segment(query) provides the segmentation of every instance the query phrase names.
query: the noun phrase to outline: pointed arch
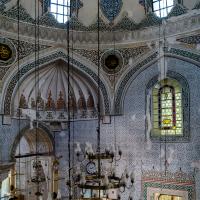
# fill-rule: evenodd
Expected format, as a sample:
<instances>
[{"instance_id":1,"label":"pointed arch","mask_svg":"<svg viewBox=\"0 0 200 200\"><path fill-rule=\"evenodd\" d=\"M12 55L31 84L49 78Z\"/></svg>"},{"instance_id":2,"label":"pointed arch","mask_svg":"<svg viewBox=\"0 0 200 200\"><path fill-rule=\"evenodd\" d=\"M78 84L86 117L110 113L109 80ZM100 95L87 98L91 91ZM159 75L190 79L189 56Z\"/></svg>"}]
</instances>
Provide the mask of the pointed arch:
<instances>
[{"instance_id":1,"label":"pointed arch","mask_svg":"<svg viewBox=\"0 0 200 200\"><path fill-rule=\"evenodd\" d=\"M21 65L19 71L15 70L8 81L3 91L2 100L2 110L5 115L11 115L11 105L13 94L16 92L17 88L16 88L18 84L25 79L27 75L31 72L35 70L35 62L32 58L31 62ZM87 66L78 59L78 57L73 56L73 58L69 56L70 65L72 66L86 76L87 76L90 81L97 85L99 77L98 79L97 71L93 70L91 66ZM49 53L38 60L36 65L37 68L41 68L45 65L57 60L62 60L66 63L68 61L68 57L66 52L61 49L56 49L58 50ZM110 99L108 89L108 87L103 77L100 77L100 90L102 95L103 105L103 110L104 114L110 114Z\"/></svg>"}]
</instances>

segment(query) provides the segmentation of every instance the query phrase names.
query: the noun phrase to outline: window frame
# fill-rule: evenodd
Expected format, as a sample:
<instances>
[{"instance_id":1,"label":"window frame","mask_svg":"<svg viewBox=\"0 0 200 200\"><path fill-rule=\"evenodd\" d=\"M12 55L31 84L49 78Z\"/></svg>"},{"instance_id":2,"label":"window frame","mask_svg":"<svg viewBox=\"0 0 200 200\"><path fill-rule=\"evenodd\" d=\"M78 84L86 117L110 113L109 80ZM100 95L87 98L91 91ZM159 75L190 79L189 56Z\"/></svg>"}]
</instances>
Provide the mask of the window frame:
<instances>
[{"instance_id":1,"label":"window frame","mask_svg":"<svg viewBox=\"0 0 200 200\"><path fill-rule=\"evenodd\" d=\"M152 104L153 104L152 100L152 96L151 92L154 87L159 81L159 75L154 76L147 84L146 87L146 100L149 93L151 96L149 104L146 103L146 117L150 114L151 120L151 124L152 125L148 124L148 120L146 120L145 130L146 138L150 138L152 142L171 142L169 143L189 142L190 140L190 99L189 86L187 80L180 74L170 70L168 70L166 79L173 79L179 83L182 89L182 124L182 134L178 135L165 135L157 134L155 133L155 129L153 129L153 122L152 118L153 108ZM149 132L149 125L151 129ZM149 109L149 114L147 112ZM149 107L148 109L147 107L148 105Z\"/></svg>"},{"instance_id":2,"label":"window frame","mask_svg":"<svg viewBox=\"0 0 200 200\"><path fill-rule=\"evenodd\" d=\"M165 130L172 129L169 127L162 127L162 99L161 99L162 92L165 88L169 88L173 91L171 92L172 94L172 112L173 126L176 126L176 104L175 100L176 96L175 89L173 86L165 84L165 85L160 88L158 92L158 114L159 124L159 128Z\"/></svg>"},{"instance_id":3,"label":"window frame","mask_svg":"<svg viewBox=\"0 0 200 200\"><path fill-rule=\"evenodd\" d=\"M153 92L151 98L151 118L152 124L153 136L158 137L167 137L172 136L172 137L176 136L179 137L183 136L183 122L182 103L182 97L183 97L182 93L182 89L180 83L175 80L170 78L166 78L166 79L159 81L155 84L160 86L161 87L157 88L158 86L155 87L155 85L153 86L152 91ZM175 126L175 130L174 128L173 130L173 126L168 128L162 128L162 117L163 119L162 112L161 107L162 107L161 103L160 96L159 96L163 88L174 88L174 100L172 99L173 102L172 103L171 110L172 108L172 120ZM176 120L176 110L177 104L176 100L178 93L180 93L181 90L181 102L180 104L181 108L179 108L179 112L178 114L180 115L181 113L181 122L182 126L181 127L177 127ZM180 92L176 92L177 89ZM157 102L157 105L154 104ZM154 124L157 123L157 126ZM180 128L181 130L181 135L180 132ZM179 129L176 130L176 127L177 128ZM175 132L178 131L178 133ZM155 93L156 91L156 95ZM173 104L174 102L174 106Z\"/></svg>"},{"instance_id":4,"label":"window frame","mask_svg":"<svg viewBox=\"0 0 200 200\"><path fill-rule=\"evenodd\" d=\"M173 4L171 5L168 4L168 1L170 0L152 0L152 10L155 15L160 18L166 18L171 11L175 4L175 0L173 0ZM166 5L162 7L161 7L160 3L162 2L160 1L166 1ZM157 9L154 8L155 3L158 3L159 4L159 8ZM166 15L162 16L162 11L165 11L166 13ZM159 14L159 15L156 13L157 11Z\"/></svg>"},{"instance_id":5,"label":"window frame","mask_svg":"<svg viewBox=\"0 0 200 200\"><path fill-rule=\"evenodd\" d=\"M59 0L53 0L57 2L55 3L56 2L52 2L52 0L49 0L50 2L49 1L50 5L50 13L55 16L55 20L56 19L58 23L64 24L64 23L68 22L71 15L71 0L62 0L63 2L63 4L59 3ZM52 10L52 5L54 5L56 10L54 13ZM62 9L62 12L60 12L58 11L59 7L62 7L63 11ZM58 17L60 16L62 17L62 21L59 21ZM65 2L67 3L65 6ZM68 4L69 1L69 6ZM66 18L67 20L64 19ZM65 12L66 10L66 14Z\"/></svg>"}]
</instances>

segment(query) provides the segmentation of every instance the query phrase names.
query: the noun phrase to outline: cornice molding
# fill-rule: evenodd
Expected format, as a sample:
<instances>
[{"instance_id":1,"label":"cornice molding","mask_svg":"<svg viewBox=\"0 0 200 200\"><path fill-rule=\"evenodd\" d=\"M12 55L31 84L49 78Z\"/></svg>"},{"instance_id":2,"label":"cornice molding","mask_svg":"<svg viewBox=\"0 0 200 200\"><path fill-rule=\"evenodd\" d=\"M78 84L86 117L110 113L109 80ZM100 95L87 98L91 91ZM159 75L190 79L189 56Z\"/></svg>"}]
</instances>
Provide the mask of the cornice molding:
<instances>
[{"instance_id":1,"label":"cornice molding","mask_svg":"<svg viewBox=\"0 0 200 200\"><path fill-rule=\"evenodd\" d=\"M165 28L165 33L166 37L180 37L181 35L194 34L199 31L200 25L200 11L195 10L194 12L174 18L174 17L166 20L166 24L161 24L160 26L146 27L145 29L133 30L129 30L125 31L119 30L112 31L115 36L115 44L120 46L134 44L144 42L151 42L159 39ZM83 48L86 46L92 48L97 48L97 38L96 23L88 27L88 30L78 31L78 27L74 26L76 25L75 19L73 19L75 23L70 26L76 27L75 30L69 30L70 37L71 39L73 34L73 42L74 48ZM40 42L52 46L52 44L59 45L67 46L67 31L63 29L50 27L40 26L39 31L40 38ZM6 16L0 15L0 34L6 37L15 38L17 37L17 20L12 19ZM30 23L24 22L20 22L20 38L26 40L30 41L30 40L34 41L35 35L35 25ZM113 46L113 36L110 32L108 25L102 22L102 29L107 29L107 31L101 31L100 33L102 48L109 48Z\"/></svg>"}]
</instances>

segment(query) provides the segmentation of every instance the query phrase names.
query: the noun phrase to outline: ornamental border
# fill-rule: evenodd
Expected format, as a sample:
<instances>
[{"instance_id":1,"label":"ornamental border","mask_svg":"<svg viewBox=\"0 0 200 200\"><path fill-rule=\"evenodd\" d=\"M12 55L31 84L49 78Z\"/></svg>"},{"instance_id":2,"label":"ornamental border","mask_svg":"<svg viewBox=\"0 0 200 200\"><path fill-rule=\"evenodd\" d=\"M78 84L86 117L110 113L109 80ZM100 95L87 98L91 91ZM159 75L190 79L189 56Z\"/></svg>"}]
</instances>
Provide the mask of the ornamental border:
<instances>
[{"instance_id":1,"label":"ornamental border","mask_svg":"<svg viewBox=\"0 0 200 200\"><path fill-rule=\"evenodd\" d=\"M7 68L9 67L16 61L17 57L17 51L15 46L12 41L12 40L9 39L5 37L0 36L0 43L7 45L9 45L7 46L11 49L12 53L12 57L10 58L6 61L0 61L0 67L3 68Z\"/></svg>"},{"instance_id":2,"label":"ornamental border","mask_svg":"<svg viewBox=\"0 0 200 200\"><path fill-rule=\"evenodd\" d=\"M183 185L167 184L168 183L164 184L152 182L144 182L143 185L143 194L144 200L147 200L147 188L150 187L159 188L168 189L179 190L183 190L188 192L188 200L195 200L193 199L195 190L193 185Z\"/></svg>"},{"instance_id":3,"label":"ornamental border","mask_svg":"<svg viewBox=\"0 0 200 200\"><path fill-rule=\"evenodd\" d=\"M23 137L27 130L30 130L30 126L29 124L27 125L20 130L14 138L14 140L12 144L10 149L10 153L9 153L11 161L14 161L15 159L16 150L19 143L22 137ZM47 135L47 136L49 139L51 143L52 147L52 152L49 153L54 153L55 151L54 147L53 143L54 145L54 140L53 135L49 128L43 123L39 122L38 124L38 128L44 131ZM36 128L36 124L34 124L34 128Z\"/></svg>"},{"instance_id":4,"label":"ornamental border","mask_svg":"<svg viewBox=\"0 0 200 200\"><path fill-rule=\"evenodd\" d=\"M5 97L3 101L3 106L4 114L7 115L11 115L11 101L12 95L17 84L20 79L28 72L38 66L46 64L51 61L53 61L56 59L61 59L68 60L68 56L63 53L64 52L58 51L60 52L57 52L39 59L37 62L34 61L28 64L23 66L20 70L21 71L16 72L15 74L9 82L8 87L7 86ZM71 64L77 66L79 70L83 71L84 72L88 75L97 83L98 83L98 76L90 69L83 64L73 58L69 57L69 60ZM109 100L108 93L104 84L100 79L100 87L103 97L104 102L104 106L105 114L110 114L110 105Z\"/></svg>"},{"instance_id":5,"label":"ornamental border","mask_svg":"<svg viewBox=\"0 0 200 200\"><path fill-rule=\"evenodd\" d=\"M116 92L116 100L114 104L115 113L119 115L123 113L123 104L125 96L125 93L132 77L136 72L139 72L140 73L142 69L145 65L149 65L151 63L156 62L156 59L158 59L159 53L157 52L155 52L150 55L150 56L143 60L131 69L128 71L119 84L119 85ZM165 52L165 56L168 57L173 57L184 61L187 62L195 64L198 67L200 67L200 55L196 53L187 51L188 50L173 48L169 49L171 50Z\"/></svg>"},{"instance_id":6,"label":"ornamental border","mask_svg":"<svg viewBox=\"0 0 200 200\"><path fill-rule=\"evenodd\" d=\"M190 139L190 90L189 85L185 77L178 73L174 71L168 70L167 74L167 78L176 80L181 86L182 88L182 98L183 118L183 135L179 136L166 136L168 137L162 136L164 137L156 136L154 135L154 131L152 128L152 131L150 133L151 140L154 142L166 142L164 141L171 142L188 142ZM147 96L147 91L152 89L157 82L159 82L158 77L159 79L159 75L156 75L150 80L146 86L146 90L145 99ZM148 129L148 125L146 120L145 124L145 128L146 130Z\"/></svg>"}]
</instances>

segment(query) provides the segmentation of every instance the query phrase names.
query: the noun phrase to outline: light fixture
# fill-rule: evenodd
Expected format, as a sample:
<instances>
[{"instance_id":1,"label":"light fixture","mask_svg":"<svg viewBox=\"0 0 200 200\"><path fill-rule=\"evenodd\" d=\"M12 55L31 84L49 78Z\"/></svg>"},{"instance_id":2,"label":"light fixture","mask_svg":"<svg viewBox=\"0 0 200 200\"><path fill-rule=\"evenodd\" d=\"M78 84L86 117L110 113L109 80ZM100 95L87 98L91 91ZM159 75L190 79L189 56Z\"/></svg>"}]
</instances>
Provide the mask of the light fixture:
<instances>
[{"instance_id":1,"label":"light fixture","mask_svg":"<svg viewBox=\"0 0 200 200\"><path fill-rule=\"evenodd\" d=\"M36 160L33 161L33 174L31 178L31 182L39 184L39 183L44 182L45 182L46 178L45 177L44 171L42 166L41 161L36 159Z\"/></svg>"},{"instance_id":2,"label":"light fixture","mask_svg":"<svg viewBox=\"0 0 200 200\"><path fill-rule=\"evenodd\" d=\"M110 148L106 148L101 151L101 130L100 132L101 124L100 101L100 19L99 4L99 0L98 1L98 61L98 94L97 92L98 100L97 108L98 112L98 123L96 131L97 135L97 141L96 150L93 150L92 143L86 142L84 150L81 149L80 143L76 143L76 147L74 150L78 162L78 166L69 167L69 174L72 175L68 177L67 183L69 194L69 198L73 197L72 192L77 188L81 193L80 197L76 197L79 199L104 199L102 198L111 199L120 199L121 197L120 193L122 193L134 187L134 172L129 173L127 168L120 174L117 170L117 166L116 162L120 161L122 155L122 151L119 147L117 152L116 144ZM86 160L87 162L85 171L81 170L81 167ZM115 192L116 196L115 198L110 197L110 191ZM128 200L132 200L132 195L130 195Z\"/></svg>"},{"instance_id":3,"label":"light fixture","mask_svg":"<svg viewBox=\"0 0 200 200\"><path fill-rule=\"evenodd\" d=\"M117 157L115 160L115 152L113 146L111 149L107 148L103 150L103 152L96 151L96 152L93 151L92 144L86 143L84 152L81 150L79 142L78 144L77 142L75 152L76 152L77 160L82 163L85 159L89 161L86 166L86 174L79 169L81 168L77 168L75 174L73 178L73 183L67 181L67 185L71 187L75 187L76 186L81 188L82 195L82 199L87 190L94 192L91 196L95 199L96 191L101 191L103 195L108 198L108 190L113 189L118 189L118 192L124 193L126 189L132 189L134 182L134 172L128 173L127 167L121 175L117 175L115 166L113 167L115 161L119 161L122 155L121 149L119 148ZM97 137L100 133L97 128ZM97 168L95 167L97 162ZM118 193L118 198L120 197Z\"/></svg>"}]
</instances>

